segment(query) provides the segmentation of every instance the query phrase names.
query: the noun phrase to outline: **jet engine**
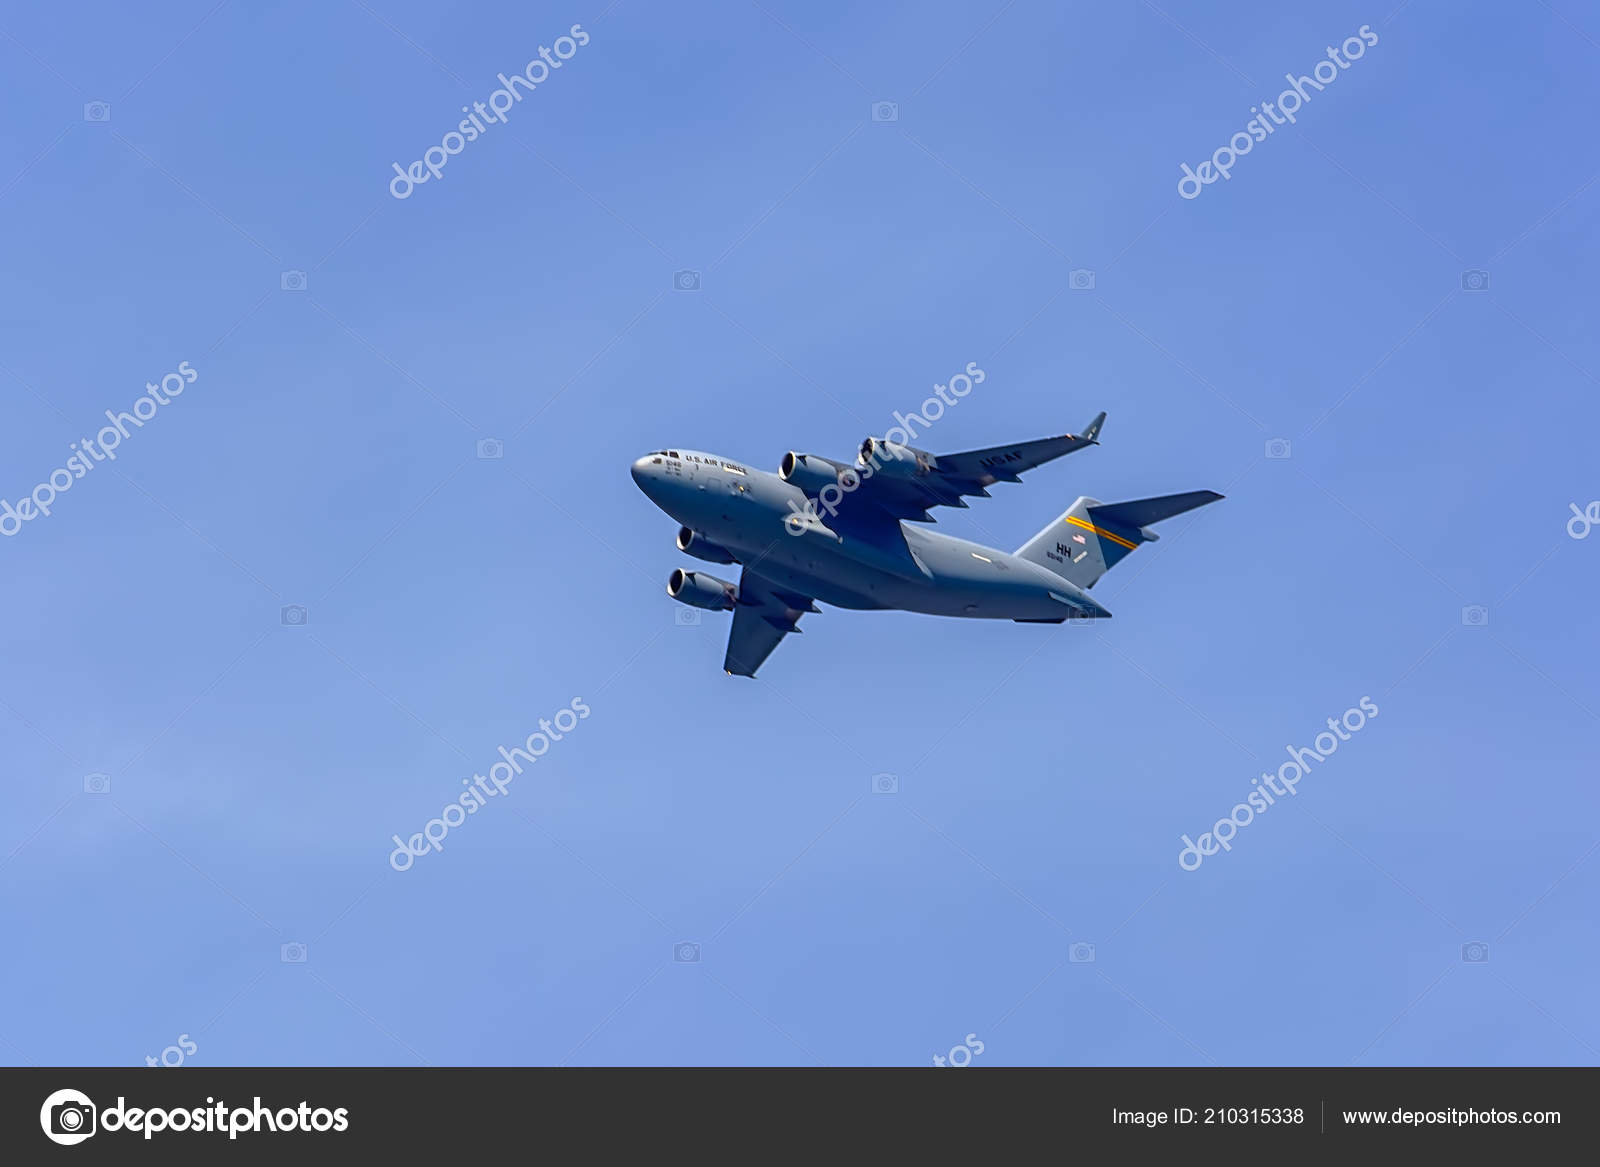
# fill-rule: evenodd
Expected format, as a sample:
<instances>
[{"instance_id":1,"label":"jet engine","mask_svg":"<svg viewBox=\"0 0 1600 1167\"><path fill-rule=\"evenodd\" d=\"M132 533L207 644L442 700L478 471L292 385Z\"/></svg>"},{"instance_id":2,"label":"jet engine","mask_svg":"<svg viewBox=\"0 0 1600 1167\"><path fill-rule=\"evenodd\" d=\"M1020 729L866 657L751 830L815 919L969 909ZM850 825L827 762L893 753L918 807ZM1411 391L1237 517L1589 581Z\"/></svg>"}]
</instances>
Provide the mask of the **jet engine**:
<instances>
[{"instance_id":1,"label":"jet engine","mask_svg":"<svg viewBox=\"0 0 1600 1167\"><path fill-rule=\"evenodd\" d=\"M828 485L845 486L845 481L841 476L857 474L854 468L816 455L800 454L792 451L785 454L780 463L780 478L785 482L795 486L812 496ZM849 488L854 489L854 482Z\"/></svg>"},{"instance_id":2,"label":"jet engine","mask_svg":"<svg viewBox=\"0 0 1600 1167\"><path fill-rule=\"evenodd\" d=\"M669 578L666 592L674 599L691 606L708 610L730 610L735 606L738 590L736 585L705 573L675 569Z\"/></svg>"},{"instance_id":3,"label":"jet engine","mask_svg":"<svg viewBox=\"0 0 1600 1167\"><path fill-rule=\"evenodd\" d=\"M709 562L721 564L731 564L736 562L735 558L727 549L707 539L703 535L684 525L679 531L676 540L677 549L693 556Z\"/></svg>"},{"instance_id":4,"label":"jet engine","mask_svg":"<svg viewBox=\"0 0 1600 1167\"><path fill-rule=\"evenodd\" d=\"M876 472L894 478L909 478L926 476L937 467L937 459L932 454L881 438L869 437L862 442L859 454L859 461L862 466L872 466Z\"/></svg>"}]
</instances>

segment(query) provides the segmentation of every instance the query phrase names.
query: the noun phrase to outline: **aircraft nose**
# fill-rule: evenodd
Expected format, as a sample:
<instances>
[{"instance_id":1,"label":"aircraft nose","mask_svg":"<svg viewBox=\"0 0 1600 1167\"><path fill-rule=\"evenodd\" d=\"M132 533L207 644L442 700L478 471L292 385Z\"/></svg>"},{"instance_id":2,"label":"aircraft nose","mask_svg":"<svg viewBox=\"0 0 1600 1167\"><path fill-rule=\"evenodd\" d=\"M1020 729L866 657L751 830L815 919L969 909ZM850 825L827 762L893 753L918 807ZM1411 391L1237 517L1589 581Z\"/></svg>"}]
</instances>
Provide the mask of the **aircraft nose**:
<instances>
[{"instance_id":1,"label":"aircraft nose","mask_svg":"<svg viewBox=\"0 0 1600 1167\"><path fill-rule=\"evenodd\" d=\"M634 481L642 490L646 488L651 476L650 471L651 464L648 456L637 459L632 465L630 473Z\"/></svg>"}]
</instances>

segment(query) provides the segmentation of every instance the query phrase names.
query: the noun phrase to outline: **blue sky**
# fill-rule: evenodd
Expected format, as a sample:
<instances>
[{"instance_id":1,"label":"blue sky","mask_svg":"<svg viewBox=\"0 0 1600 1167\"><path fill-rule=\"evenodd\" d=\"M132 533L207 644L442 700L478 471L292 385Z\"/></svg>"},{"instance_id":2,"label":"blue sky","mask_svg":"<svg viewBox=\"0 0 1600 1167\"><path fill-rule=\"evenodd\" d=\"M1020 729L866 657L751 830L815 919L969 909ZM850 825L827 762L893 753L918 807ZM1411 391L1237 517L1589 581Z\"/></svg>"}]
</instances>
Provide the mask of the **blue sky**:
<instances>
[{"instance_id":1,"label":"blue sky","mask_svg":"<svg viewBox=\"0 0 1600 1167\"><path fill-rule=\"evenodd\" d=\"M0 928L7 937L0 1061L135 1066L189 1035L191 1064L925 1064L976 1034L977 1064L1594 1064L1599 1058L1593 581L1600 541L1568 537L1569 505L1596 500L1595 200L1589 113L1600 98L1600 22L1578 4L1071 4L283 4L267 12L204 0L136 14L114 5L8 11L0 25L6 163L0 169L0 495L14 504L180 361L197 380L1 546L8 603L0 693ZM688 445L773 469L786 449L844 457L972 360L989 374L926 438L936 452L1064 432L1107 409L1103 442L941 520L939 530L1012 549L1083 493L1107 500L1210 487L1228 501L1178 520L1095 589L1117 619L1090 630L826 610L749 682L721 673L726 617L683 625L665 591L675 526L633 487L627 465L643 451ZM1381 713L1196 872L1180 870L1177 851L1245 798L1255 777L1367 696ZM576 696L593 714L409 871L390 869L392 847ZM1196 199L1175 187L1285 86L1366 24L1379 42ZM404 201L386 183L575 23L590 42Z\"/></svg>"}]
</instances>

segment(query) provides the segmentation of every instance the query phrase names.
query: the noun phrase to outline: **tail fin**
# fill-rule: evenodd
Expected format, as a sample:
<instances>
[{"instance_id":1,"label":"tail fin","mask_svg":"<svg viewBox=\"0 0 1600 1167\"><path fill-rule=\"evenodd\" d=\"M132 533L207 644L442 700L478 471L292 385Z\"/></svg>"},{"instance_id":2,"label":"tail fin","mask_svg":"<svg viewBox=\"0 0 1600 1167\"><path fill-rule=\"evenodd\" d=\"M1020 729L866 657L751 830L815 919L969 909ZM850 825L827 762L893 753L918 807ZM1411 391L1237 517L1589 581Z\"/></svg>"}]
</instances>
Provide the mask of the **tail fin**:
<instances>
[{"instance_id":1,"label":"tail fin","mask_svg":"<svg viewBox=\"0 0 1600 1167\"><path fill-rule=\"evenodd\" d=\"M1016 551L1018 557L1039 564L1084 589L1091 588L1102 575L1142 543L1155 541L1158 536L1147 528L1152 524L1224 498L1214 491L1198 491L1108 504L1082 496L1061 516Z\"/></svg>"}]
</instances>

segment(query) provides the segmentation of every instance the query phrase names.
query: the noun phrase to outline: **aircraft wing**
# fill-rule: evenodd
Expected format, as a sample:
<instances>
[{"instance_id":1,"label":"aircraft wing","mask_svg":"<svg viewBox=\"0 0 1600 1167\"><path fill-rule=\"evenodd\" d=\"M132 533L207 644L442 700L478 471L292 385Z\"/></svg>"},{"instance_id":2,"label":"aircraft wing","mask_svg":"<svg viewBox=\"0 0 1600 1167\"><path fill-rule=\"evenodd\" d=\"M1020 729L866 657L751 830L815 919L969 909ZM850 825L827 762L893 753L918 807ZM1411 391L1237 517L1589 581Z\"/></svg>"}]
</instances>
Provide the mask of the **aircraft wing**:
<instances>
[{"instance_id":1,"label":"aircraft wing","mask_svg":"<svg viewBox=\"0 0 1600 1167\"><path fill-rule=\"evenodd\" d=\"M857 507L876 508L896 520L933 521L929 511L934 506L967 507L965 497L990 497L986 488L997 482L1019 482L1021 473L1098 442L1098 435L1107 415L1101 411L1080 434L1068 434L997 447L933 456L898 447L899 461L890 465L881 460L870 476L862 473L859 487L841 501L839 509L845 516L858 517ZM895 456L895 448L871 438L862 448L863 459ZM852 469L861 470L862 462Z\"/></svg>"},{"instance_id":2,"label":"aircraft wing","mask_svg":"<svg viewBox=\"0 0 1600 1167\"><path fill-rule=\"evenodd\" d=\"M747 567L742 572L724 663L725 671L731 675L752 677L787 634L800 632L796 625L801 614L818 611L813 598L794 592L758 575Z\"/></svg>"}]
</instances>

